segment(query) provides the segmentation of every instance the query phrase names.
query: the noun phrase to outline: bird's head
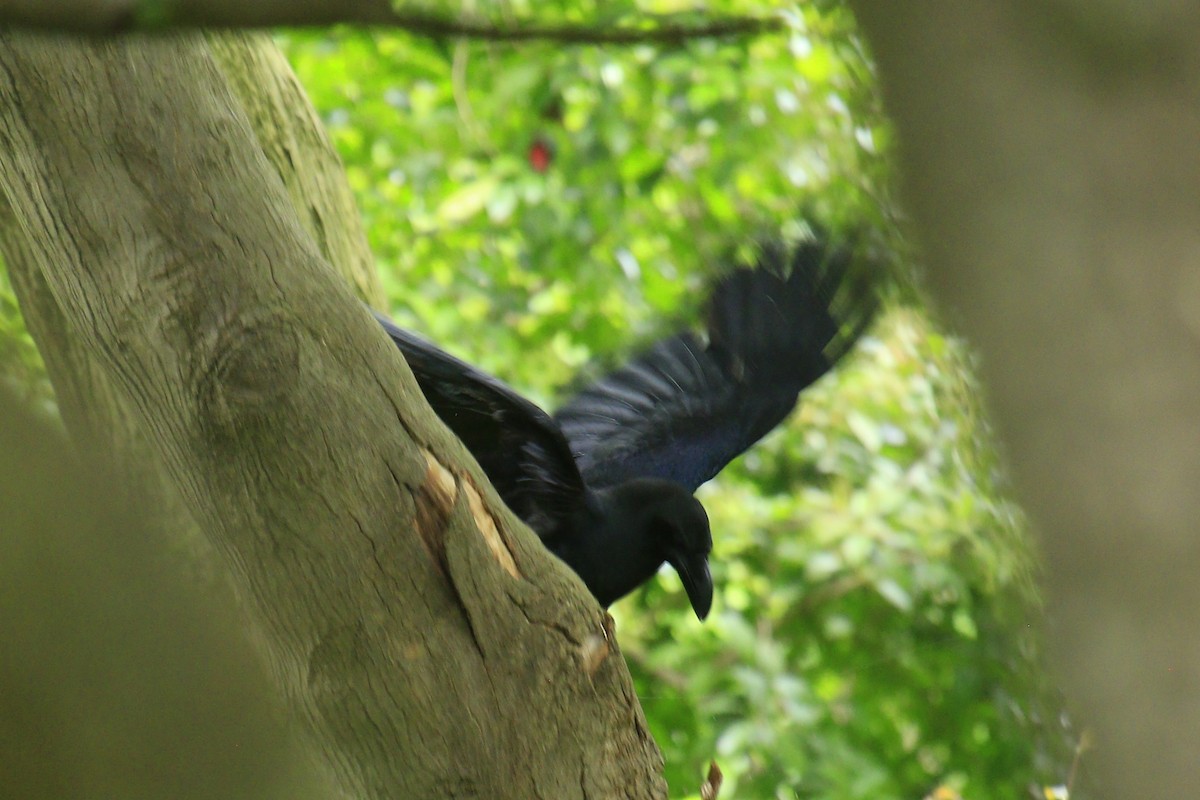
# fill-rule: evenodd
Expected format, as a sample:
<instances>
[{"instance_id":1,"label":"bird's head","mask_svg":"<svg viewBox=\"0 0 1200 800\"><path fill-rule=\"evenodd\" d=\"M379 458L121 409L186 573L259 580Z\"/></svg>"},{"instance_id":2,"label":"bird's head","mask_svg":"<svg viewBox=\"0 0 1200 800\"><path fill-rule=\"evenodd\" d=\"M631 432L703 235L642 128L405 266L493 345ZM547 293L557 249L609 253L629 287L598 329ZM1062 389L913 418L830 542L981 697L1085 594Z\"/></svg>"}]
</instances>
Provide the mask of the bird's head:
<instances>
[{"instance_id":1,"label":"bird's head","mask_svg":"<svg viewBox=\"0 0 1200 800\"><path fill-rule=\"evenodd\" d=\"M682 484L655 478L636 478L597 493L599 512L594 519L601 524L579 539L589 546L579 551L564 548L556 551L580 575L602 605L613 603L652 578L664 562L671 564L679 575L695 614L703 621L711 607L714 589L707 561L712 545L708 518L704 508ZM580 530L587 530L587 525L579 524Z\"/></svg>"},{"instance_id":2,"label":"bird's head","mask_svg":"<svg viewBox=\"0 0 1200 800\"><path fill-rule=\"evenodd\" d=\"M692 607L699 620L704 620L711 608L714 590L708 560L712 547L710 524L704 507L685 487L670 481L646 480L646 487L653 498L646 505L648 520L648 534L654 539L654 545L662 560L670 564L679 575Z\"/></svg>"},{"instance_id":3,"label":"bird's head","mask_svg":"<svg viewBox=\"0 0 1200 800\"><path fill-rule=\"evenodd\" d=\"M712 546L709 522L704 506L690 493L686 495L686 502L681 501L670 515L661 518L665 560L672 565L679 575L693 609L699 620L704 620L710 611L713 598L714 589L708 561Z\"/></svg>"}]
</instances>

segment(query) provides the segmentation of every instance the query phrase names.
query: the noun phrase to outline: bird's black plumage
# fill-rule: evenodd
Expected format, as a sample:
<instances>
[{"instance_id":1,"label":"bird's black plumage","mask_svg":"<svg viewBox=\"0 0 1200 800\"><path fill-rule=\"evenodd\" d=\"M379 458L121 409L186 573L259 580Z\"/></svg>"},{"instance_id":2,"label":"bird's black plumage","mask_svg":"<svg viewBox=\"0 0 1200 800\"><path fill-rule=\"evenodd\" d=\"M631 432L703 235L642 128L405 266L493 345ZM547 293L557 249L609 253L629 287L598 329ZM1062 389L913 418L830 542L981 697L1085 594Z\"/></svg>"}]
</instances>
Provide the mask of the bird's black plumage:
<instances>
[{"instance_id":1,"label":"bird's black plumage","mask_svg":"<svg viewBox=\"0 0 1200 800\"><path fill-rule=\"evenodd\" d=\"M406 358L431 406L477 459L503 499L584 582L603 605L610 604L652 577L665 560L678 570L696 614L703 619L711 605L712 587L707 558L712 546L707 514L691 493L783 420L796 404L799 392L827 372L852 346L871 318L875 303L869 293L845 280L849 253L814 241L788 249L775 245L761 247L756 269L737 269L716 283L707 312L707 341L688 331L663 339L626 365L579 393L552 417L501 382L376 315Z\"/></svg>"},{"instance_id":2,"label":"bird's black plumage","mask_svg":"<svg viewBox=\"0 0 1200 800\"><path fill-rule=\"evenodd\" d=\"M787 250L777 243L761 247L755 269L737 269L718 282L712 293L707 314L707 342L686 331L658 342L640 356L578 394L554 414L572 449L584 477L591 486L612 486L635 476L652 476L674 481L693 491L786 418L796 404L799 392L825 374L853 345L873 315L874 299L862 286L844 286L850 257L848 252L810 240Z\"/></svg>"}]
</instances>

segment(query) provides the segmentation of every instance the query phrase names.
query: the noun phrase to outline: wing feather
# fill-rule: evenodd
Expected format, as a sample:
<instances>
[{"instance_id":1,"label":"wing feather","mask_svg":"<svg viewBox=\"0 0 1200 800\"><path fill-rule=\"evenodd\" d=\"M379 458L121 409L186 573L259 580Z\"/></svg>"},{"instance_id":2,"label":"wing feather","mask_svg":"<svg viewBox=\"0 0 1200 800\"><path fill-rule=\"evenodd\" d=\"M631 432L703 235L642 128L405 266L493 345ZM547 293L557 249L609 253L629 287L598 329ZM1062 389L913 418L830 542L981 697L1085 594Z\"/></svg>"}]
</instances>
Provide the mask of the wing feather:
<instances>
[{"instance_id":1,"label":"wing feather","mask_svg":"<svg viewBox=\"0 0 1200 800\"><path fill-rule=\"evenodd\" d=\"M778 245L761 248L756 269L737 269L719 282L713 291L707 316L707 344L688 331L660 341L629 363L578 394L555 414L586 482L595 487L611 486L635 477L655 477L676 481L694 490L781 422L795 406L800 392L827 372L851 348L871 320L876 302L864 284L848 281L849 253L817 242L806 242L788 251Z\"/></svg>"},{"instance_id":2,"label":"wing feather","mask_svg":"<svg viewBox=\"0 0 1200 800\"><path fill-rule=\"evenodd\" d=\"M414 333L398 327L377 312L376 319L403 354L431 407L478 461L506 504L544 539L555 535L587 496L583 480L559 426L547 413L498 379L449 354Z\"/></svg>"}]
</instances>

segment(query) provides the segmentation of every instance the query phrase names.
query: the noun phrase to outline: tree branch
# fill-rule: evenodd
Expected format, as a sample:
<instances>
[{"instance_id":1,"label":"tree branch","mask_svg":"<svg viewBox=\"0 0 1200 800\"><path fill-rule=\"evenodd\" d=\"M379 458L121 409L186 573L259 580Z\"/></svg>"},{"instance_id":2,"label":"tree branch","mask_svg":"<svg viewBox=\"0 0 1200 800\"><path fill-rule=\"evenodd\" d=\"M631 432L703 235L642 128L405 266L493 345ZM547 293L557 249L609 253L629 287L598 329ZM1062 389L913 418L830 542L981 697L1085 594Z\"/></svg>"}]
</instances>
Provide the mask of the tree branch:
<instances>
[{"instance_id":1,"label":"tree branch","mask_svg":"<svg viewBox=\"0 0 1200 800\"><path fill-rule=\"evenodd\" d=\"M0 181L33 263L76 334L122 397L189 508L238 580L279 681L349 796L662 798L661 757L648 734L624 664L613 654L584 670L579 645L602 629L604 616L579 582L504 508L476 466L428 409L403 361L338 275L322 259L201 39L88 42L0 35Z\"/></svg>"},{"instance_id":2,"label":"tree branch","mask_svg":"<svg viewBox=\"0 0 1200 800\"><path fill-rule=\"evenodd\" d=\"M611 25L565 23L557 24L499 22L457 17L429 10L394 9L389 0L358 0L351 2L320 0L241 2L234 0L180 0L170 3L141 0L0 0L0 24L51 30L98 34L197 28L248 29L270 27L317 27L339 24L395 27L428 38L464 38L502 42L549 41L567 44L653 44L676 47L698 39L754 36L783 29L783 21L776 17L731 16L679 23L680 15L644 15L628 22Z\"/></svg>"},{"instance_id":3,"label":"tree branch","mask_svg":"<svg viewBox=\"0 0 1200 800\"><path fill-rule=\"evenodd\" d=\"M241 102L261 148L285 186L298 220L305 226L326 261L353 286L357 295L373 307L382 309L385 297L343 164L317 112L278 46L266 34L213 34L208 42L231 88Z\"/></svg>"}]
</instances>

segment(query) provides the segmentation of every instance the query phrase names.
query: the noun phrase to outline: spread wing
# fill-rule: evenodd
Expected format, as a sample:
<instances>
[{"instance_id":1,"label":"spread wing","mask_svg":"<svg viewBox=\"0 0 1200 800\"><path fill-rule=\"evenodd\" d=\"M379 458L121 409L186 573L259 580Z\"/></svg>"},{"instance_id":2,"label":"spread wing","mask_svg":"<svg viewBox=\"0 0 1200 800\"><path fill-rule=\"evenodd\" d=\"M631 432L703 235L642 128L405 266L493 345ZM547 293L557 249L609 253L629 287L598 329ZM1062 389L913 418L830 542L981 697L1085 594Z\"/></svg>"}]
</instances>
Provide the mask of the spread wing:
<instances>
[{"instance_id":1,"label":"spread wing","mask_svg":"<svg viewBox=\"0 0 1200 800\"><path fill-rule=\"evenodd\" d=\"M658 342L642 355L578 394L555 414L585 479L595 488L610 486L635 477L654 477L674 480L694 490L779 424L795 407L799 392L825 374L851 348L872 318L877 302L865 286L847 281L850 253L808 241L787 252L780 246L764 246L755 269L738 269L721 280L713 291L707 315L708 342L686 331Z\"/></svg>"},{"instance_id":2,"label":"spread wing","mask_svg":"<svg viewBox=\"0 0 1200 800\"><path fill-rule=\"evenodd\" d=\"M558 424L544 411L499 380L449 354L413 333L398 327L378 313L374 315L403 354L430 406L474 456L507 505L543 538L547 538L585 501L586 490L580 473Z\"/></svg>"}]
</instances>

